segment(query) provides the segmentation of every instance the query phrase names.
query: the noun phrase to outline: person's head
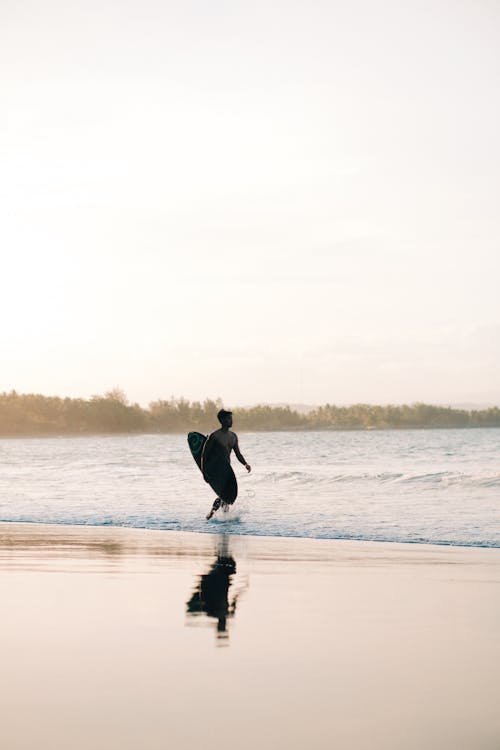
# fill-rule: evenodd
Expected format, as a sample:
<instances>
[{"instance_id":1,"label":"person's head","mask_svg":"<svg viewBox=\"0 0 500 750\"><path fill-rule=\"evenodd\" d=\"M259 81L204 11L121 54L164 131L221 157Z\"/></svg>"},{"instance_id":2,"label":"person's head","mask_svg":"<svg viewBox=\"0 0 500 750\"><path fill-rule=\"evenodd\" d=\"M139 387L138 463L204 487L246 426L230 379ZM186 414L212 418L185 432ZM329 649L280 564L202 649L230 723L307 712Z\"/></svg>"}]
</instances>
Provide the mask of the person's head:
<instances>
[{"instance_id":1,"label":"person's head","mask_svg":"<svg viewBox=\"0 0 500 750\"><path fill-rule=\"evenodd\" d=\"M232 426L232 412L228 411L224 409L222 409L218 412L217 417L222 427L229 428Z\"/></svg>"}]
</instances>

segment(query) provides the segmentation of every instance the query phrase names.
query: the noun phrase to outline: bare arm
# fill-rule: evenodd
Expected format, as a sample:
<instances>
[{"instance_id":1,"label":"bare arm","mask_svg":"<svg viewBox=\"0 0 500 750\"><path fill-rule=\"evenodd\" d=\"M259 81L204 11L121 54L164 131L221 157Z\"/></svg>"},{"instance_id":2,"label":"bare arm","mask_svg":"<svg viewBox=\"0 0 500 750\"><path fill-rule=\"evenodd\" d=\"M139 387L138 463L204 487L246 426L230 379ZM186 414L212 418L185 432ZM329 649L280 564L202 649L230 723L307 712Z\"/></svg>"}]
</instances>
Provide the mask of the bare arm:
<instances>
[{"instance_id":1,"label":"bare arm","mask_svg":"<svg viewBox=\"0 0 500 750\"><path fill-rule=\"evenodd\" d=\"M239 461L244 465L248 472L252 471L250 466L246 461L241 452L239 448L238 439L236 435L235 437L235 444L233 449L236 456Z\"/></svg>"}]
</instances>

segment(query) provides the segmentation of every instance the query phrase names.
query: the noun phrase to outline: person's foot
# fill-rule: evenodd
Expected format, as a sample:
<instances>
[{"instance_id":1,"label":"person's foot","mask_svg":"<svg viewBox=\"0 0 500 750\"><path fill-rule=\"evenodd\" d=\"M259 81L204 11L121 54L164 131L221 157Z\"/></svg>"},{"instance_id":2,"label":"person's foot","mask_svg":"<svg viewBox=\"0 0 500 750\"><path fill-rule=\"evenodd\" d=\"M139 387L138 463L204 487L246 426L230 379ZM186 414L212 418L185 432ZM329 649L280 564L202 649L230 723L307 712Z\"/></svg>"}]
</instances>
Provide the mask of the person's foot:
<instances>
[{"instance_id":1,"label":"person's foot","mask_svg":"<svg viewBox=\"0 0 500 750\"><path fill-rule=\"evenodd\" d=\"M218 498L216 498L211 509L209 513L207 514L206 519L209 520L213 517L214 513L220 508L221 504L221 500Z\"/></svg>"}]
</instances>

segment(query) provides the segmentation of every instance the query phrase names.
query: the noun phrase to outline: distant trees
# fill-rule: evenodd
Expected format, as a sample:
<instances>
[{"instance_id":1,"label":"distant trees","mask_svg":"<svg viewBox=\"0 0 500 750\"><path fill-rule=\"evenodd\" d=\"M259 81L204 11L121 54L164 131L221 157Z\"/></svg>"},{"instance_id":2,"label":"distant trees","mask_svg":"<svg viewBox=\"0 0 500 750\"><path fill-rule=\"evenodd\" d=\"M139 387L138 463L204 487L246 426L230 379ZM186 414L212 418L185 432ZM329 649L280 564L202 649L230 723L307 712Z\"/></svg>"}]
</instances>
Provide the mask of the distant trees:
<instances>
[{"instance_id":1,"label":"distant trees","mask_svg":"<svg viewBox=\"0 0 500 750\"><path fill-rule=\"evenodd\" d=\"M41 396L37 394L18 394L14 391L0 394L0 434L4 436L26 435L79 434L109 432L134 432L147 430L148 414L137 404L130 405L123 393L116 389L101 396L92 396L90 400Z\"/></svg>"},{"instance_id":2,"label":"distant trees","mask_svg":"<svg viewBox=\"0 0 500 750\"><path fill-rule=\"evenodd\" d=\"M352 429L415 428L478 427L486 424L495 425L500 425L500 413L498 409L472 412L448 407L436 406L420 403L409 405L379 405L357 404L345 407L340 407L328 405L321 407L308 414L308 426L317 429ZM489 415L493 411L497 411L496 422L494 416Z\"/></svg>"},{"instance_id":3,"label":"distant trees","mask_svg":"<svg viewBox=\"0 0 500 750\"><path fill-rule=\"evenodd\" d=\"M223 406L221 401L206 400L202 403L197 401L191 402L184 399L172 399L167 401L161 400L150 403L148 415L151 429L158 432L184 432L194 430L205 432L213 430L214 421L217 413Z\"/></svg>"},{"instance_id":4,"label":"distant trees","mask_svg":"<svg viewBox=\"0 0 500 750\"><path fill-rule=\"evenodd\" d=\"M252 431L259 431L308 429L308 420L307 416L290 409L290 407L275 407L263 405L259 405L245 409L238 409L237 413L238 429Z\"/></svg>"},{"instance_id":5,"label":"distant trees","mask_svg":"<svg viewBox=\"0 0 500 750\"><path fill-rule=\"evenodd\" d=\"M183 399L158 400L151 403L147 409L131 403L121 389L115 388L102 395L95 395L88 399L49 397L38 394L19 394L15 391L0 393L0 436L27 436L69 434L166 432L184 432L196 430L206 433L217 426L216 415L222 404L221 400L190 401ZM277 407L262 405L237 410L237 429L244 431L297 430L324 430L491 427L500 426L500 410L497 406L483 410L467 410L418 403L410 405L381 405L357 404L346 406L324 405L304 415L288 407Z\"/></svg>"}]
</instances>

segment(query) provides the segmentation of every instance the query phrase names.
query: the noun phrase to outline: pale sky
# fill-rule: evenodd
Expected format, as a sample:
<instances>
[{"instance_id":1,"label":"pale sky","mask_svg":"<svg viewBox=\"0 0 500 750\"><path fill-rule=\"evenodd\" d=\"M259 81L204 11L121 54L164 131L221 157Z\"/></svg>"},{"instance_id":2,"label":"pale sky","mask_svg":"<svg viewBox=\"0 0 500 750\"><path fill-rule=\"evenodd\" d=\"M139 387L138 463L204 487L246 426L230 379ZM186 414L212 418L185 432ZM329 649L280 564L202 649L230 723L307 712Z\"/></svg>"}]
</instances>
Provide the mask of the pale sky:
<instances>
[{"instance_id":1,"label":"pale sky","mask_svg":"<svg viewBox=\"0 0 500 750\"><path fill-rule=\"evenodd\" d=\"M266 402L334 403L369 402L500 403L500 3L496 0L272 2L133 0L0 0L0 233L1 261L0 389L86 397L119 386L141 404L173 395L196 399L220 396L228 406Z\"/></svg>"}]
</instances>

